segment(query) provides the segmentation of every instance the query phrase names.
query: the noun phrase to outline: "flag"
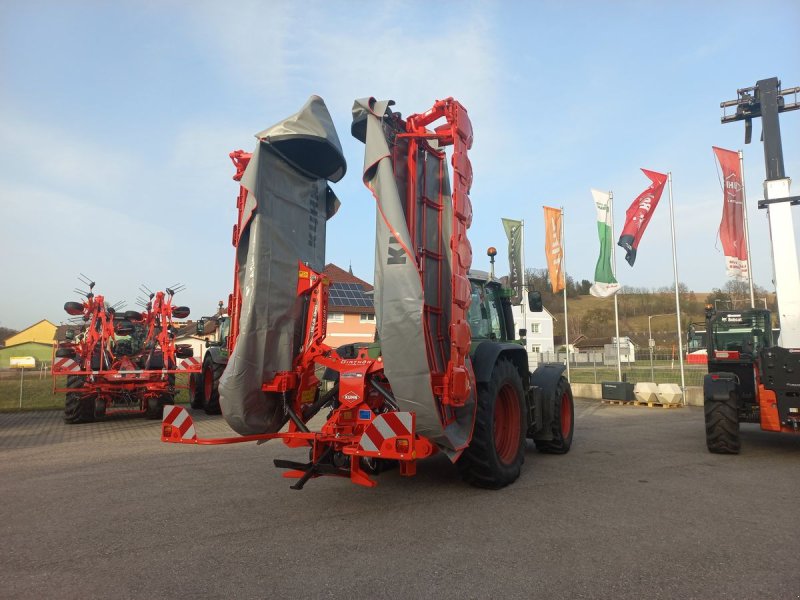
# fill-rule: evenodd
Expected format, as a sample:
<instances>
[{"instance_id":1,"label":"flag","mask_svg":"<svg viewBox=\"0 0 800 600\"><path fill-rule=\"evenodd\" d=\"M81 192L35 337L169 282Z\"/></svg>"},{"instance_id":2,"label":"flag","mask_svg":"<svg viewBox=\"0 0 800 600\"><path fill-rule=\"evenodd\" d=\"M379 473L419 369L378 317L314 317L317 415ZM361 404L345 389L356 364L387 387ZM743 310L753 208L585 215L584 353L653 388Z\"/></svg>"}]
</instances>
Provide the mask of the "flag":
<instances>
[{"instance_id":1,"label":"flag","mask_svg":"<svg viewBox=\"0 0 800 600\"><path fill-rule=\"evenodd\" d=\"M502 222L508 239L508 257L510 273L509 278L509 287L515 292L515 303L519 304L522 303L523 293L523 284L524 274L522 271L522 230L523 224L521 221L502 218Z\"/></svg>"},{"instance_id":2,"label":"flag","mask_svg":"<svg viewBox=\"0 0 800 600\"><path fill-rule=\"evenodd\" d=\"M591 295L603 298L612 296L619 291L620 286L614 276L612 265L613 241L613 232L611 228L612 220L612 212L611 193L603 192L592 189L591 192L593 196L597 212L597 226L600 245L600 251L595 270L595 282L589 290Z\"/></svg>"},{"instance_id":3,"label":"flag","mask_svg":"<svg viewBox=\"0 0 800 600\"><path fill-rule=\"evenodd\" d=\"M637 250L640 240L656 208L662 194L668 175L641 169L646 176L651 180L652 184L635 199L626 212L626 221L619 239L618 245L626 250L626 260L633 267L636 258Z\"/></svg>"},{"instance_id":4,"label":"flag","mask_svg":"<svg viewBox=\"0 0 800 600\"><path fill-rule=\"evenodd\" d=\"M563 268L562 222L562 213L561 209L544 206L545 230L545 251L548 267L549 276L553 293L557 293L565 288L565 274Z\"/></svg>"},{"instance_id":5,"label":"flag","mask_svg":"<svg viewBox=\"0 0 800 600\"><path fill-rule=\"evenodd\" d=\"M744 198L741 168L738 152L712 147L722 169L724 193L722 218L718 233L722 244L726 262L727 276L733 279L741 281L748 281L748 261L747 248L744 231Z\"/></svg>"}]
</instances>

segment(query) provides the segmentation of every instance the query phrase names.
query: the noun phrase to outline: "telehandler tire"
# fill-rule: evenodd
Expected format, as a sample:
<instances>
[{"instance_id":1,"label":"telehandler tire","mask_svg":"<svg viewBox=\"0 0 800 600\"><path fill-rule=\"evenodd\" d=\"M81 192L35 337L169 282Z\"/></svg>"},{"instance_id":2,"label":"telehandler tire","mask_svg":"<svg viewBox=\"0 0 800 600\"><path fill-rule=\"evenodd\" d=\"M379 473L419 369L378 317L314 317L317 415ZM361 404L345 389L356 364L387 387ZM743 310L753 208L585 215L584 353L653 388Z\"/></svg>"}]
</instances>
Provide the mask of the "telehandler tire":
<instances>
[{"instance_id":1,"label":"telehandler tire","mask_svg":"<svg viewBox=\"0 0 800 600\"><path fill-rule=\"evenodd\" d=\"M706 397L704 401L706 440L708 451L717 454L739 454L741 446L740 437L740 430L738 416L738 409L735 394L733 391L726 400L718 400Z\"/></svg>"},{"instance_id":2,"label":"telehandler tire","mask_svg":"<svg viewBox=\"0 0 800 600\"><path fill-rule=\"evenodd\" d=\"M552 440L535 441L536 448L541 452L552 454L565 454L570 450L574 431L574 402L570 384L563 376L557 385L553 400Z\"/></svg>"},{"instance_id":3,"label":"telehandler tire","mask_svg":"<svg viewBox=\"0 0 800 600\"><path fill-rule=\"evenodd\" d=\"M64 422L68 424L77 424L95 421L95 399L93 395L83 395L80 390L84 386L85 376L69 375L67 378L67 387L76 391L66 392L64 416Z\"/></svg>"},{"instance_id":4,"label":"telehandler tire","mask_svg":"<svg viewBox=\"0 0 800 600\"><path fill-rule=\"evenodd\" d=\"M499 489L515 481L520 475L526 444L526 406L521 378L515 366L508 359L500 358L495 365L490 381L485 384L478 384L478 391L476 418L472 439L456 464L464 481L477 487Z\"/></svg>"}]
</instances>

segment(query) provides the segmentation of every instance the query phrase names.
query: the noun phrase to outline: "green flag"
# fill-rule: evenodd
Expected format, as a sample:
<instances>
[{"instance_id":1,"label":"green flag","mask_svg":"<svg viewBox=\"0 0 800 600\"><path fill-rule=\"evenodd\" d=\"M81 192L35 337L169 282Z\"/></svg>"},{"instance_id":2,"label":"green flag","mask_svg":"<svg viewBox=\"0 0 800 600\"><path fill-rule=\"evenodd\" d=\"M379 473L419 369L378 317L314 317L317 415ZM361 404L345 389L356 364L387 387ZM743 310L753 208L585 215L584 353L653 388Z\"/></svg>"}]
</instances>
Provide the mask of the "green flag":
<instances>
[{"instance_id":1,"label":"green flag","mask_svg":"<svg viewBox=\"0 0 800 600\"><path fill-rule=\"evenodd\" d=\"M509 278L509 286L514 292L513 303L518 304L522 303L523 293L523 285L524 273L522 273L522 230L523 222L516 220L502 218L502 222L508 239L508 257L510 273Z\"/></svg>"},{"instance_id":2,"label":"green flag","mask_svg":"<svg viewBox=\"0 0 800 600\"><path fill-rule=\"evenodd\" d=\"M610 192L602 192L591 189L597 211L597 225L600 244L600 253L596 264L595 275L595 282L590 289L591 296L599 297L610 297L619 291L620 286L615 278L612 266L613 238L611 212L612 212L611 197Z\"/></svg>"}]
</instances>

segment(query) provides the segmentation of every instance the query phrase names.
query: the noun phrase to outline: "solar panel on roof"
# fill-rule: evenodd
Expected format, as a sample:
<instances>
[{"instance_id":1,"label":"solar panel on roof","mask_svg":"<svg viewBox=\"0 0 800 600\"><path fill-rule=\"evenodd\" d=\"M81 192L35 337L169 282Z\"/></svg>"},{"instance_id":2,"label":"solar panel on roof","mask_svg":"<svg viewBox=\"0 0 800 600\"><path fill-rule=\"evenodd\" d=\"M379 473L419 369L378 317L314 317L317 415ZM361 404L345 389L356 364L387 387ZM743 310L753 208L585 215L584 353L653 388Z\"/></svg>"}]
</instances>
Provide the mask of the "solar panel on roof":
<instances>
[{"instance_id":1,"label":"solar panel on roof","mask_svg":"<svg viewBox=\"0 0 800 600\"><path fill-rule=\"evenodd\" d=\"M329 288L329 303L336 306L365 308L373 306L373 300L371 296L367 296L364 288L361 284L345 282L333 282Z\"/></svg>"}]
</instances>

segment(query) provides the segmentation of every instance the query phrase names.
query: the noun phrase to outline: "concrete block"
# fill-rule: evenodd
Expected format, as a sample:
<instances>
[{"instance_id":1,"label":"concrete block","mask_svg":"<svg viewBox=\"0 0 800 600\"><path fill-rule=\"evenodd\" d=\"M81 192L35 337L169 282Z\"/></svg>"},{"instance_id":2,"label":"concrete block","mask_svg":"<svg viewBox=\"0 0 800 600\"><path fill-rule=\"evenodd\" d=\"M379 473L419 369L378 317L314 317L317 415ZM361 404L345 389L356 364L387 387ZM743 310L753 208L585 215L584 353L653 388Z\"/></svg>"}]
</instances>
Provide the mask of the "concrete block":
<instances>
[{"instance_id":1,"label":"concrete block","mask_svg":"<svg viewBox=\"0 0 800 600\"><path fill-rule=\"evenodd\" d=\"M700 386L687 386L685 389L685 400L687 405L694 406L703 406L704 404L703 388Z\"/></svg>"},{"instance_id":2,"label":"concrete block","mask_svg":"<svg viewBox=\"0 0 800 600\"><path fill-rule=\"evenodd\" d=\"M658 384L651 382L640 382L635 384L634 393L637 402L660 402L658 394Z\"/></svg>"},{"instance_id":3,"label":"concrete block","mask_svg":"<svg viewBox=\"0 0 800 600\"><path fill-rule=\"evenodd\" d=\"M658 395L660 399L657 401L666 404L676 404L681 403L682 397L680 385L673 383L658 384Z\"/></svg>"},{"instance_id":4,"label":"concrete block","mask_svg":"<svg viewBox=\"0 0 800 600\"><path fill-rule=\"evenodd\" d=\"M601 384L583 383L572 383L571 386L573 392L573 396L577 398L584 398L597 400L601 399Z\"/></svg>"}]
</instances>

